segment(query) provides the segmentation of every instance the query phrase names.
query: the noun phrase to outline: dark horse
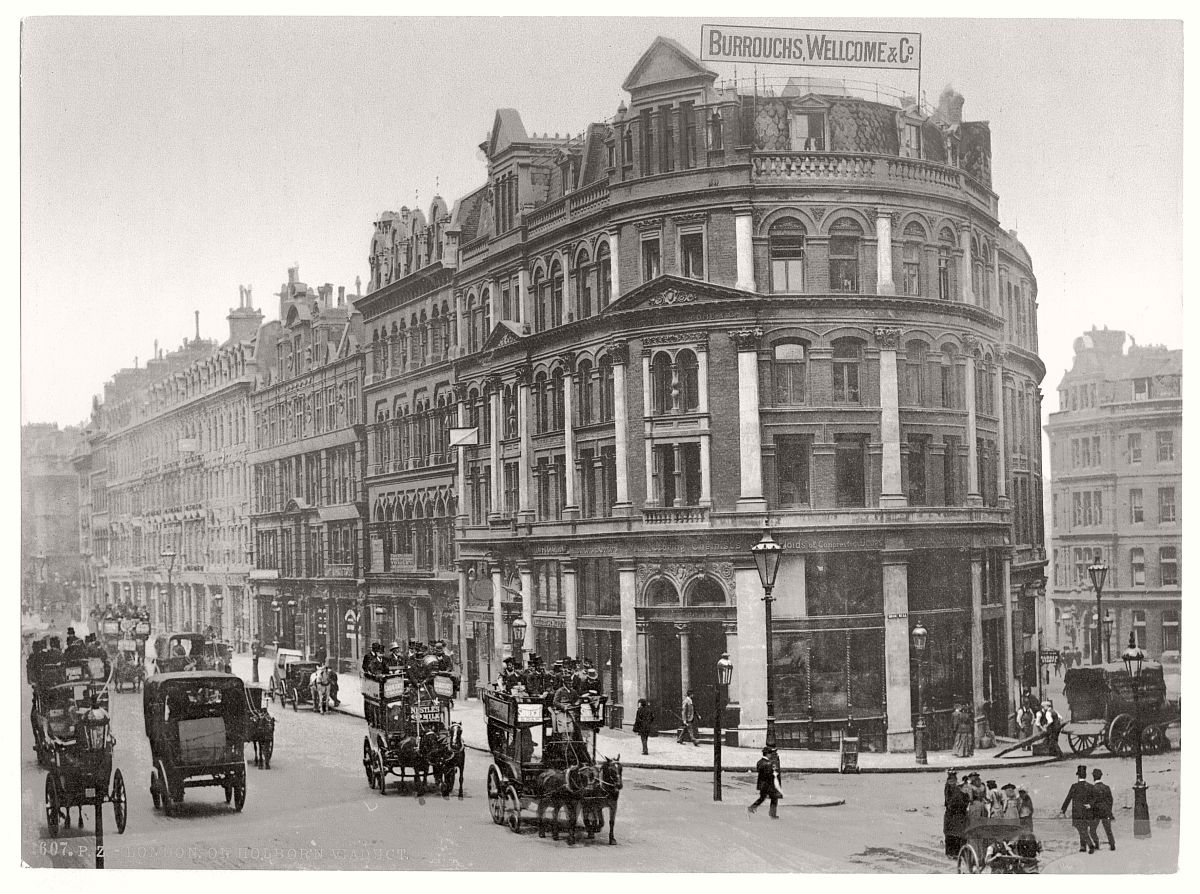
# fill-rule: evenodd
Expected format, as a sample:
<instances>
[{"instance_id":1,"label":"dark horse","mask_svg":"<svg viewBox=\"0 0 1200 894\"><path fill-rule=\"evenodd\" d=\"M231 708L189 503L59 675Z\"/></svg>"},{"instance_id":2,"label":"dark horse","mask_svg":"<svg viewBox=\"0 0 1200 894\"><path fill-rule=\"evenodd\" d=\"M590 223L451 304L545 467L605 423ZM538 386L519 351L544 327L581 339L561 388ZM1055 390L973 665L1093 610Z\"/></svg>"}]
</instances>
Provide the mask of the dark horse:
<instances>
[{"instance_id":1,"label":"dark horse","mask_svg":"<svg viewBox=\"0 0 1200 894\"><path fill-rule=\"evenodd\" d=\"M458 783L458 798L463 799L463 778L465 770L465 749L462 737L462 725L456 722L451 724L448 730L441 730L423 737L422 744L426 746L427 755L435 781L439 782L442 798L448 798L454 787L456 775Z\"/></svg>"},{"instance_id":2,"label":"dark horse","mask_svg":"<svg viewBox=\"0 0 1200 894\"><path fill-rule=\"evenodd\" d=\"M609 845L615 844L614 827L618 801L623 784L622 779L622 767L619 756L615 759L605 757L597 769L599 777L595 792L587 797L583 803L583 819L585 828L588 832L588 838L593 838L595 831L603 828L603 812L606 807L609 812Z\"/></svg>"},{"instance_id":3,"label":"dark horse","mask_svg":"<svg viewBox=\"0 0 1200 894\"><path fill-rule=\"evenodd\" d=\"M545 838L545 812L548 807L553 809L552 837L556 842L559 836L558 821L560 810L565 807L568 813L568 845L576 844L576 824L582 799L594 793L598 789L599 773L593 765L572 765L562 769L552 769L544 771L537 776L538 809L537 814L539 837Z\"/></svg>"}]
</instances>

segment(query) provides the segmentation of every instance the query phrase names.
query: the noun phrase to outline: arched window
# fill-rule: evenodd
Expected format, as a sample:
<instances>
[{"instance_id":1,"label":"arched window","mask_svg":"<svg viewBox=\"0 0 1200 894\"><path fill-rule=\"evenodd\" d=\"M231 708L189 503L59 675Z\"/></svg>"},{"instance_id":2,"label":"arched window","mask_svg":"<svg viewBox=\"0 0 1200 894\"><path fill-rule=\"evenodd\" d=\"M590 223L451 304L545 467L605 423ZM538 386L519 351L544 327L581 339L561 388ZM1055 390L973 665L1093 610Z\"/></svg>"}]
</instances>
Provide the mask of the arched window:
<instances>
[{"instance_id":1,"label":"arched window","mask_svg":"<svg viewBox=\"0 0 1200 894\"><path fill-rule=\"evenodd\" d=\"M791 293L802 292L804 288L804 264L806 231L803 225L798 219L791 217L784 217L775 222L770 228L768 241L771 270L771 290L775 293Z\"/></svg>"},{"instance_id":2,"label":"arched window","mask_svg":"<svg viewBox=\"0 0 1200 894\"><path fill-rule=\"evenodd\" d=\"M551 377L552 392L552 408L551 429L555 431L562 430L565 426L565 403L564 376L561 368L556 368Z\"/></svg>"},{"instance_id":3,"label":"arched window","mask_svg":"<svg viewBox=\"0 0 1200 894\"><path fill-rule=\"evenodd\" d=\"M535 427L537 433L544 433L550 430L551 396L549 392L548 381L545 371L537 373L534 381Z\"/></svg>"},{"instance_id":4,"label":"arched window","mask_svg":"<svg viewBox=\"0 0 1200 894\"><path fill-rule=\"evenodd\" d=\"M771 366L773 405L778 406L787 406L804 404L806 400L806 386L808 346L801 342L784 342L773 345Z\"/></svg>"},{"instance_id":5,"label":"arched window","mask_svg":"<svg viewBox=\"0 0 1200 894\"><path fill-rule=\"evenodd\" d=\"M980 244L977 238L972 237L971 242L972 267L971 272L972 290L976 305L983 302L983 271L984 267L982 257Z\"/></svg>"},{"instance_id":6,"label":"arched window","mask_svg":"<svg viewBox=\"0 0 1200 894\"><path fill-rule=\"evenodd\" d=\"M432 344L431 348L432 352L435 356L440 356L442 352L442 327L439 313L439 309L435 306L432 311L431 330L432 328Z\"/></svg>"},{"instance_id":7,"label":"arched window","mask_svg":"<svg viewBox=\"0 0 1200 894\"><path fill-rule=\"evenodd\" d=\"M468 297L466 311L469 331L468 336L468 350L472 353L477 352L480 348L480 343L475 322L477 309L475 296Z\"/></svg>"},{"instance_id":8,"label":"arched window","mask_svg":"<svg viewBox=\"0 0 1200 894\"><path fill-rule=\"evenodd\" d=\"M556 327L563 324L563 290L564 282L562 265L556 260L551 268L550 275L550 319L551 325Z\"/></svg>"},{"instance_id":9,"label":"arched window","mask_svg":"<svg viewBox=\"0 0 1200 894\"><path fill-rule=\"evenodd\" d=\"M669 580L660 577L652 580L647 584L645 592L645 605L652 606L679 605L679 595L673 584Z\"/></svg>"},{"instance_id":10,"label":"arched window","mask_svg":"<svg viewBox=\"0 0 1200 894\"><path fill-rule=\"evenodd\" d=\"M951 344L947 343L942 345L942 355L940 371L940 384L941 404L942 408L955 408L960 406L957 382L956 348Z\"/></svg>"},{"instance_id":11,"label":"arched window","mask_svg":"<svg viewBox=\"0 0 1200 894\"><path fill-rule=\"evenodd\" d=\"M481 330L479 342L482 347L491 331L492 327L492 307L490 291L486 290L482 293L481 304L481 313L480 322Z\"/></svg>"},{"instance_id":12,"label":"arched window","mask_svg":"<svg viewBox=\"0 0 1200 894\"><path fill-rule=\"evenodd\" d=\"M664 414L670 412L673 406L672 395L672 364L670 356L665 352L659 352L653 357L651 365L652 399L652 409L657 414Z\"/></svg>"},{"instance_id":13,"label":"arched window","mask_svg":"<svg viewBox=\"0 0 1200 894\"><path fill-rule=\"evenodd\" d=\"M856 293L860 291L859 270L859 248L862 236L862 228L851 218L842 218L835 223L830 230L829 251L830 290L835 292Z\"/></svg>"},{"instance_id":14,"label":"arched window","mask_svg":"<svg viewBox=\"0 0 1200 894\"><path fill-rule=\"evenodd\" d=\"M903 235L901 290L902 294L914 296L921 294L920 257L925 235L920 225L914 221L909 223L905 228Z\"/></svg>"},{"instance_id":15,"label":"arched window","mask_svg":"<svg viewBox=\"0 0 1200 894\"><path fill-rule=\"evenodd\" d=\"M595 421L596 407L596 384L591 361L585 359L580 362L576 370L577 390L578 394L577 407L578 422L582 425L590 424Z\"/></svg>"},{"instance_id":16,"label":"arched window","mask_svg":"<svg viewBox=\"0 0 1200 894\"><path fill-rule=\"evenodd\" d=\"M591 316L593 312L592 277L595 268L591 264L586 249L576 257L576 294L579 318L583 319Z\"/></svg>"},{"instance_id":17,"label":"arched window","mask_svg":"<svg viewBox=\"0 0 1200 894\"><path fill-rule=\"evenodd\" d=\"M697 409L699 405L699 366L697 356L691 350L682 350L676 355L675 362L678 381L679 408L684 411L692 411Z\"/></svg>"},{"instance_id":18,"label":"arched window","mask_svg":"<svg viewBox=\"0 0 1200 894\"><path fill-rule=\"evenodd\" d=\"M688 590L687 601L688 606L717 606L726 604L726 594L721 585L715 580L709 577L702 577L695 581Z\"/></svg>"},{"instance_id":19,"label":"arched window","mask_svg":"<svg viewBox=\"0 0 1200 894\"><path fill-rule=\"evenodd\" d=\"M548 314L548 287L541 268L534 271L531 287L534 298L535 314L535 324L537 331L545 331L547 327Z\"/></svg>"},{"instance_id":20,"label":"arched window","mask_svg":"<svg viewBox=\"0 0 1200 894\"><path fill-rule=\"evenodd\" d=\"M861 399L860 383L863 354L863 342L855 338L840 338L833 341L833 382L834 402L839 403L858 403Z\"/></svg>"},{"instance_id":21,"label":"arched window","mask_svg":"<svg viewBox=\"0 0 1200 894\"><path fill-rule=\"evenodd\" d=\"M598 310L602 310L612 301L611 254L607 238L602 238L597 249L598 291Z\"/></svg>"},{"instance_id":22,"label":"arched window","mask_svg":"<svg viewBox=\"0 0 1200 894\"><path fill-rule=\"evenodd\" d=\"M956 246L956 240L954 234L948 227L943 227L939 233L938 252L938 297L943 300L955 300L955 279L953 267L953 253Z\"/></svg>"},{"instance_id":23,"label":"arched window","mask_svg":"<svg viewBox=\"0 0 1200 894\"><path fill-rule=\"evenodd\" d=\"M600 420L606 422L614 420L614 386L613 365L611 357L606 354L600 360L599 369Z\"/></svg>"},{"instance_id":24,"label":"arched window","mask_svg":"<svg viewBox=\"0 0 1200 894\"><path fill-rule=\"evenodd\" d=\"M509 439L518 437L518 412L517 407L518 399L517 394L519 389L514 385L510 384L503 386L502 397L502 407L504 422L504 438Z\"/></svg>"},{"instance_id":25,"label":"arched window","mask_svg":"<svg viewBox=\"0 0 1200 894\"><path fill-rule=\"evenodd\" d=\"M628 166L633 164L633 142L632 127L627 124L622 130L622 137L621 135L622 147L621 156L623 165Z\"/></svg>"},{"instance_id":26,"label":"arched window","mask_svg":"<svg viewBox=\"0 0 1200 894\"><path fill-rule=\"evenodd\" d=\"M907 405L917 407L926 405L925 370L928 361L926 344L918 340L911 340L906 343L905 350L904 373L904 400Z\"/></svg>"}]
</instances>

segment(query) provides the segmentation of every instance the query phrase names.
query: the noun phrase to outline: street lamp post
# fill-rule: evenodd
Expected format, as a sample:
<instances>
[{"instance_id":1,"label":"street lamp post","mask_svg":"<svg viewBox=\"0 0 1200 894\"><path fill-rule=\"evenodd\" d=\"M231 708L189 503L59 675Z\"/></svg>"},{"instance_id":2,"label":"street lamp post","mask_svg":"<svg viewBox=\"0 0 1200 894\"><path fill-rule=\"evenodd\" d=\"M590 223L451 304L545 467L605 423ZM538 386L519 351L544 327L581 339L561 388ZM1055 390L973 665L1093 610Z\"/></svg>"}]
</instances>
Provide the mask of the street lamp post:
<instances>
[{"instance_id":1,"label":"street lamp post","mask_svg":"<svg viewBox=\"0 0 1200 894\"><path fill-rule=\"evenodd\" d=\"M519 615L513 620L511 627L512 649L515 661L513 663L523 666L525 662L525 650L524 648L525 636L528 626L523 617Z\"/></svg>"},{"instance_id":2,"label":"street lamp post","mask_svg":"<svg viewBox=\"0 0 1200 894\"><path fill-rule=\"evenodd\" d=\"M277 597L272 600L271 605L274 615L274 628L275 638L274 643L276 655L280 647L281 637L282 615L282 607Z\"/></svg>"},{"instance_id":3,"label":"street lamp post","mask_svg":"<svg viewBox=\"0 0 1200 894\"><path fill-rule=\"evenodd\" d=\"M1115 621L1112 611L1107 610L1103 621L1105 644L1105 658L1106 662L1112 662L1111 651L1111 637Z\"/></svg>"},{"instance_id":4,"label":"street lamp post","mask_svg":"<svg viewBox=\"0 0 1200 894\"><path fill-rule=\"evenodd\" d=\"M776 747L774 697L772 593L784 547L772 538L768 526L764 526L762 537L751 549L764 592L765 644L767 697L766 702L766 745L772 748Z\"/></svg>"},{"instance_id":5,"label":"street lamp post","mask_svg":"<svg viewBox=\"0 0 1200 894\"><path fill-rule=\"evenodd\" d=\"M1097 561L1088 567L1088 573L1094 589L1096 598L1096 617L1094 647L1092 665L1101 664L1103 659L1101 638L1102 633L1100 620L1104 617L1101 606L1101 596L1109 566Z\"/></svg>"},{"instance_id":6,"label":"street lamp post","mask_svg":"<svg viewBox=\"0 0 1200 894\"><path fill-rule=\"evenodd\" d=\"M1134 746L1136 778L1133 788L1134 792L1134 838L1151 838L1151 830L1142 763L1142 724L1140 710L1141 669L1146 655L1137 645L1135 635L1131 630L1128 646L1121 655L1129 674L1134 702L1135 722L1135 742Z\"/></svg>"},{"instance_id":7,"label":"street lamp post","mask_svg":"<svg viewBox=\"0 0 1200 894\"><path fill-rule=\"evenodd\" d=\"M926 727L922 689L921 671L928 638L928 631L919 619L911 632L911 641L913 649L917 657L917 722L914 727L914 752L915 762L920 765L927 765Z\"/></svg>"},{"instance_id":8,"label":"street lamp post","mask_svg":"<svg viewBox=\"0 0 1200 894\"><path fill-rule=\"evenodd\" d=\"M174 610L173 567L178 554L172 547L167 547L159 554L166 564L168 577L167 618L164 626L170 630L174 625L171 619Z\"/></svg>"},{"instance_id":9,"label":"street lamp post","mask_svg":"<svg viewBox=\"0 0 1200 894\"><path fill-rule=\"evenodd\" d=\"M717 685L714 697L714 756L713 801L722 801L722 786L721 782L722 764L722 748L723 728L722 718L727 689L732 679L733 664L729 657L728 652L723 652L716 665L717 675Z\"/></svg>"}]
</instances>

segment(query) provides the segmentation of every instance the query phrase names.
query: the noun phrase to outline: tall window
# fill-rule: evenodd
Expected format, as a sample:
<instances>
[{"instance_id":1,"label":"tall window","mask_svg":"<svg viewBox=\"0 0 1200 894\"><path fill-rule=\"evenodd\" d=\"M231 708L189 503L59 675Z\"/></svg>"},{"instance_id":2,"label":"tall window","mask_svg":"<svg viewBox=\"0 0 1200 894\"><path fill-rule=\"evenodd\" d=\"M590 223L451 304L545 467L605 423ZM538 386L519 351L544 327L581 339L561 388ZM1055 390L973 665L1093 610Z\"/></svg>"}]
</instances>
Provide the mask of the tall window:
<instances>
[{"instance_id":1,"label":"tall window","mask_svg":"<svg viewBox=\"0 0 1200 894\"><path fill-rule=\"evenodd\" d=\"M962 477L960 473L959 438L955 436L943 435L944 448L943 463L944 505L959 505L962 501ZM1018 537L1018 542L1022 542Z\"/></svg>"},{"instance_id":2,"label":"tall window","mask_svg":"<svg viewBox=\"0 0 1200 894\"><path fill-rule=\"evenodd\" d=\"M929 440L928 436L909 435L908 440L907 471L907 492L909 504L916 506L927 505L927 477L926 472Z\"/></svg>"},{"instance_id":3,"label":"tall window","mask_svg":"<svg viewBox=\"0 0 1200 894\"><path fill-rule=\"evenodd\" d=\"M939 233L938 254L938 298L945 300L954 300L954 279L952 267L953 253L956 243L953 233L949 228L943 228Z\"/></svg>"},{"instance_id":4,"label":"tall window","mask_svg":"<svg viewBox=\"0 0 1200 894\"><path fill-rule=\"evenodd\" d=\"M905 350L904 373L904 392L906 403L910 406L925 406L925 369L928 361L926 344L917 340L913 340L906 343Z\"/></svg>"},{"instance_id":5,"label":"tall window","mask_svg":"<svg viewBox=\"0 0 1200 894\"><path fill-rule=\"evenodd\" d=\"M697 356L691 350L683 350L676 355L675 362L678 380L679 408L685 412L697 410L699 403L699 368Z\"/></svg>"},{"instance_id":6,"label":"tall window","mask_svg":"<svg viewBox=\"0 0 1200 894\"><path fill-rule=\"evenodd\" d=\"M661 275L661 240L659 236L642 239L641 244L642 276L643 282L647 282Z\"/></svg>"},{"instance_id":7,"label":"tall window","mask_svg":"<svg viewBox=\"0 0 1200 894\"><path fill-rule=\"evenodd\" d=\"M1157 456L1159 462L1173 461L1175 457L1173 431L1168 430L1156 432Z\"/></svg>"},{"instance_id":8,"label":"tall window","mask_svg":"<svg viewBox=\"0 0 1200 894\"><path fill-rule=\"evenodd\" d=\"M552 407L551 429L556 431L561 430L565 427L565 382L562 368L556 368L552 374L551 382L552 392Z\"/></svg>"},{"instance_id":9,"label":"tall window","mask_svg":"<svg viewBox=\"0 0 1200 894\"><path fill-rule=\"evenodd\" d=\"M903 234L901 290L904 295L915 296L921 294L920 259L924 234L919 225L912 221L906 227Z\"/></svg>"},{"instance_id":10,"label":"tall window","mask_svg":"<svg viewBox=\"0 0 1200 894\"><path fill-rule=\"evenodd\" d=\"M773 293L794 293L804 291L803 275L806 231L802 223L797 218L785 217L777 221L771 226L768 239L771 270L771 288Z\"/></svg>"},{"instance_id":11,"label":"tall window","mask_svg":"<svg viewBox=\"0 0 1200 894\"><path fill-rule=\"evenodd\" d=\"M1144 523L1143 491L1139 488L1129 490L1130 523Z\"/></svg>"},{"instance_id":12,"label":"tall window","mask_svg":"<svg viewBox=\"0 0 1200 894\"><path fill-rule=\"evenodd\" d=\"M810 504L810 487L811 439L807 437L787 435L775 437L775 459L777 504L780 509L795 508L807 508Z\"/></svg>"},{"instance_id":13,"label":"tall window","mask_svg":"<svg viewBox=\"0 0 1200 894\"><path fill-rule=\"evenodd\" d=\"M773 403L777 406L799 405L805 403L806 368L807 348L803 343L788 342L775 345L773 349L772 368Z\"/></svg>"},{"instance_id":14,"label":"tall window","mask_svg":"<svg viewBox=\"0 0 1200 894\"><path fill-rule=\"evenodd\" d=\"M598 310L603 310L612 300L611 257L608 239L602 239L597 250L598 290Z\"/></svg>"},{"instance_id":15,"label":"tall window","mask_svg":"<svg viewBox=\"0 0 1200 894\"><path fill-rule=\"evenodd\" d=\"M943 344L942 349L942 357L940 369L940 382L941 404L942 408L953 408L957 406L957 374L955 360L955 350L952 344Z\"/></svg>"},{"instance_id":16,"label":"tall window","mask_svg":"<svg viewBox=\"0 0 1200 894\"><path fill-rule=\"evenodd\" d=\"M1146 614L1144 610L1132 610L1132 634L1133 632L1136 647L1140 649L1144 649L1146 645Z\"/></svg>"},{"instance_id":17,"label":"tall window","mask_svg":"<svg viewBox=\"0 0 1200 894\"><path fill-rule=\"evenodd\" d=\"M1141 433L1130 433L1127 437L1129 460L1131 464L1142 462L1142 438Z\"/></svg>"},{"instance_id":18,"label":"tall window","mask_svg":"<svg viewBox=\"0 0 1200 894\"><path fill-rule=\"evenodd\" d=\"M548 288L541 270L537 268L533 275L531 286L535 311L535 324L537 331L544 331L547 327L547 320Z\"/></svg>"},{"instance_id":19,"label":"tall window","mask_svg":"<svg viewBox=\"0 0 1200 894\"><path fill-rule=\"evenodd\" d=\"M856 403L860 401L860 375L862 360L862 342L852 338L842 338L833 341L833 383L834 401L840 403Z\"/></svg>"},{"instance_id":20,"label":"tall window","mask_svg":"<svg viewBox=\"0 0 1200 894\"><path fill-rule=\"evenodd\" d=\"M1130 554L1131 576L1131 585L1135 587L1145 587L1145 560L1144 549L1139 547L1131 549Z\"/></svg>"},{"instance_id":21,"label":"tall window","mask_svg":"<svg viewBox=\"0 0 1200 894\"><path fill-rule=\"evenodd\" d=\"M1181 642L1180 629L1180 616L1178 610L1163 610L1162 616L1163 638L1163 651L1179 651Z\"/></svg>"},{"instance_id":22,"label":"tall window","mask_svg":"<svg viewBox=\"0 0 1200 894\"><path fill-rule=\"evenodd\" d=\"M844 217L832 226L829 244L829 266L830 290L836 292L855 293L860 290L859 275L859 249L862 233L861 227L855 222Z\"/></svg>"},{"instance_id":23,"label":"tall window","mask_svg":"<svg viewBox=\"0 0 1200 894\"><path fill-rule=\"evenodd\" d=\"M652 405L655 413L662 414L670 412L673 406L672 397L672 364L670 356L665 352L659 352L654 357L651 364L652 398Z\"/></svg>"},{"instance_id":24,"label":"tall window","mask_svg":"<svg viewBox=\"0 0 1200 894\"><path fill-rule=\"evenodd\" d=\"M593 311L592 290L592 274L593 268L585 251L576 260L576 290L579 318L583 319L591 316Z\"/></svg>"},{"instance_id":25,"label":"tall window","mask_svg":"<svg viewBox=\"0 0 1200 894\"><path fill-rule=\"evenodd\" d=\"M577 387L578 393L577 410L579 423L585 425L595 421L596 409L596 401L595 397L596 387L595 378L590 360L582 360L579 365L576 372Z\"/></svg>"},{"instance_id":26,"label":"tall window","mask_svg":"<svg viewBox=\"0 0 1200 894\"><path fill-rule=\"evenodd\" d=\"M792 151L825 151L825 117L822 112L792 114L789 118L791 145Z\"/></svg>"},{"instance_id":27,"label":"tall window","mask_svg":"<svg viewBox=\"0 0 1200 894\"><path fill-rule=\"evenodd\" d=\"M835 435L835 473L837 506L842 507L858 507L865 506L865 440L859 435Z\"/></svg>"},{"instance_id":28,"label":"tall window","mask_svg":"<svg viewBox=\"0 0 1200 894\"><path fill-rule=\"evenodd\" d=\"M563 289L564 283L562 265L556 260L550 269L551 326L560 326L563 322Z\"/></svg>"},{"instance_id":29,"label":"tall window","mask_svg":"<svg viewBox=\"0 0 1200 894\"><path fill-rule=\"evenodd\" d=\"M704 238L703 230L683 233L679 235L680 272L683 277L701 280L705 279Z\"/></svg>"},{"instance_id":30,"label":"tall window","mask_svg":"<svg viewBox=\"0 0 1200 894\"><path fill-rule=\"evenodd\" d=\"M1158 519L1160 523L1168 523L1176 521L1176 510L1175 487L1158 488L1158 502L1159 506Z\"/></svg>"},{"instance_id":31,"label":"tall window","mask_svg":"<svg viewBox=\"0 0 1200 894\"><path fill-rule=\"evenodd\" d=\"M1160 586L1178 586L1179 580L1177 548L1173 546L1165 546L1159 548Z\"/></svg>"},{"instance_id":32,"label":"tall window","mask_svg":"<svg viewBox=\"0 0 1200 894\"><path fill-rule=\"evenodd\" d=\"M599 382L600 416L601 421L611 421L614 417L614 381L612 360L607 354L601 358L599 366Z\"/></svg>"}]
</instances>

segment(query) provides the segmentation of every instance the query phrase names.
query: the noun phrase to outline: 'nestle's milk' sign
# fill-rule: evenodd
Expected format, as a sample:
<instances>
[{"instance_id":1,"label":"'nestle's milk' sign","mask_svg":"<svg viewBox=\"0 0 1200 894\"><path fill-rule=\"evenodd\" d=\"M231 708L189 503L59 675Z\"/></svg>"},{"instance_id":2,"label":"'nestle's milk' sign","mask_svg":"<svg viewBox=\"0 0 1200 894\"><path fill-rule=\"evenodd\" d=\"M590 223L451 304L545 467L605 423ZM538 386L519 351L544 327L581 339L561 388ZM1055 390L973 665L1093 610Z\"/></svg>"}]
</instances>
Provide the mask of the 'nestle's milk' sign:
<instances>
[{"instance_id":1,"label":"'nestle's milk' sign","mask_svg":"<svg viewBox=\"0 0 1200 894\"><path fill-rule=\"evenodd\" d=\"M708 61L913 70L920 69L921 34L917 33L897 32L813 30L752 26L702 25L701 59Z\"/></svg>"}]
</instances>

